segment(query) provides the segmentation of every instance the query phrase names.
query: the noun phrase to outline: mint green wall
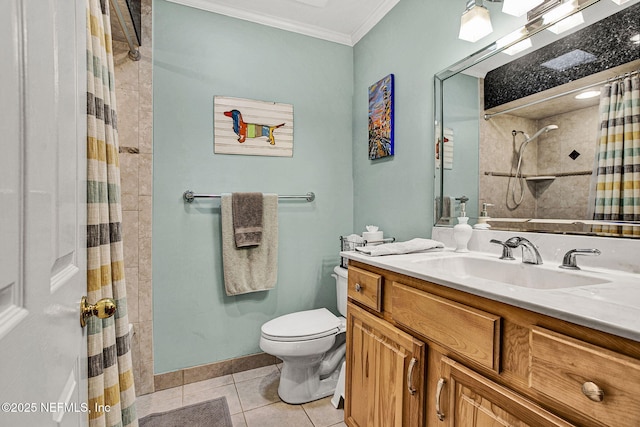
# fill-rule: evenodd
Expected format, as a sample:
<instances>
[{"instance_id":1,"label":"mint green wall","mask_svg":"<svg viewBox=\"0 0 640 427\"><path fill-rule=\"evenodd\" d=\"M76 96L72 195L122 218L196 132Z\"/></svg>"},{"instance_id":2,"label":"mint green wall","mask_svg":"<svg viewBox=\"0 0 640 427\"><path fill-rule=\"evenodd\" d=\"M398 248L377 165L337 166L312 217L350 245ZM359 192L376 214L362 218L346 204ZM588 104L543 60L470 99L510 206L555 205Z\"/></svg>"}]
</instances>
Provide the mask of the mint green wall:
<instances>
[{"instance_id":1,"label":"mint green wall","mask_svg":"<svg viewBox=\"0 0 640 427\"><path fill-rule=\"evenodd\" d=\"M499 13L500 4L490 4L495 33L474 45L457 39L459 19L466 2L446 0L403 0L353 48L158 0L154 0L153 84L154 98L153 288L154 306L154 362L156 374L259 352L260 324L281 314L323 306L335 311L335 288L330 273L338 261L338 235L363 231L366 224L378 224L386 235L402 240L430 235L433 218L433 75L515 27L513 20ZM199 201L188 207L180 197L186 189L203 192L259 191L298 194L314 191L318 199L313 203L282 203L279 208L279 279L275 290L235 297L225 297L220 249L219 201ZM212 104L214 94L294 104L294 158L213 155L212 142ZM367 152L368 87L391 72L395 74L396 149L394 158L369 162Z\"/></svg>"},{"instance_id":2,"label":"mint green wall","mask_svg":"<svg viewBox=\"0 0 640 427\"><path fill-rule=\"evenodd\" d=\"M500 4L486 3L492 18L494 33L474 44L457 39L460 20L466 2L462 0L403 0L354 47L353 169L354 181L354 228L360 232L368 224L378 224L387 236L394 236L400 240L430 235L433 222L434 176L433 75L517 27L516 19L500 13ZM368 87L391 72L395 75L395 157L370 162L367 156Z\"/></svg>"},{"instance_id":3,"label":"mint green wall","mask_svg":"<svg viewBox=\"0 0 640 427\"><path fill-rule=\"evenodd\" d=\"M153 256L154 342L154 371L160 373L259 352L260 326L269 319L298 310L326 307L336 312L335 283L330 274L338 263L339 235L351 233L353 222L353 184L351 170L353 67L353 50L348 47L159 0L153 3L154 53L153 57L154 123ZM302 194L312 190L316 195L316 202L282 202L279 207L279 281L274 290L233 297L225 296L222 272L219 201L200 200L189 206L182 202L182 193L187 189L207 193L250 191ZM222 95L294 104L294 153L292 158L226 155L213 155L213 95Z\"/></svg>"}]
</instances>

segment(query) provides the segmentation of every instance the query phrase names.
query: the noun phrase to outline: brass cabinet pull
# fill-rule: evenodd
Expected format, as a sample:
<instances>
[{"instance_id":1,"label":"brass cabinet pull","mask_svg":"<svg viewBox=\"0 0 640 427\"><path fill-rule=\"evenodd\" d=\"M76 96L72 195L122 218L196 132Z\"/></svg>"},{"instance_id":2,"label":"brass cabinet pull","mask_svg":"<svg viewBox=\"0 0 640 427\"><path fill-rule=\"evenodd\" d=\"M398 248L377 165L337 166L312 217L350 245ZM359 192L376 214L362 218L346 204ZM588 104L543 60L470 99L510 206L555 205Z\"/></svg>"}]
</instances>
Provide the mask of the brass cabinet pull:
<instances>
[{"instance_id":1,"label":"brass cabinet pull","mask_svg":"<svg viewBox=\"0 0 640 427\"><path fill-rule=\"evenodd\" d=\"M86 296L83 296L80 305L80 321L81 327L85 327L87 319L92 316L96 316L101 319L109 318L115 314L117 309L116 302L110 298L103 298L93 305L88 303Z\"/></svg>"},{"instance_id":2,"label":"brass cabinet pull","mask_svg":"<svg viewBox=\"0 0 640 427\"><path fill-rule=\"evenodd\" d=\"M586 397L595 402L602 402L604 399L604 391L593 382L585 382L582 386L582 392Z\"/></svg>"},{"instance_id":3,"label":"brass cabinet pull","mask_svg":"<svg viewBox=\"0 0 640 427\"><path fill-rule=\"evenodd\" d=\"M443 412L441 411L440 402L442 391L443 388L446 382L445 378L440 378L437 384L436 395L436 412L437 416L440 421L444 421L445 416Z\"/></svg>"},{"instance_id":4,"label":"brass cabinet pull","mask_svg":"<svg viewBox=\"0 0 640 427\"><path fill-rule=\"evenodd\" d=\"M358 283L355 284L355 289L358 293L362 292L362 286Z\"/></svg>"},{"instance_id":5,"label":"brass cabinet pull","mask_svg":"<svg viewBox=\"0 0 640 427\"><path fill-rule=\"evenodd\" d=\"M413 395L416 393L416 389L413 385L413 372L414 368L418 361L416 358L412 358L410 362L409 367L407 373L407 378L408 390L411 395Z\"/></svg>"}]
</instances>

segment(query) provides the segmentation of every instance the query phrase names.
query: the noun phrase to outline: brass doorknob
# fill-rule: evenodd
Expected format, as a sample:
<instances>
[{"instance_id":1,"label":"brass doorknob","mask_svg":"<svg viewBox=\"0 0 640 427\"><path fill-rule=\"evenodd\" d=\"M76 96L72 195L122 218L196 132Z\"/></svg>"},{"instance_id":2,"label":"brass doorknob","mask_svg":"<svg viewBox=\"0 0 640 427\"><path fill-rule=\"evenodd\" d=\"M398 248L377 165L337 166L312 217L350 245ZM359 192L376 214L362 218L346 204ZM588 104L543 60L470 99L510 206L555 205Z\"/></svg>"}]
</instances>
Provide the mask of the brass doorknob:
<instances>
[{"instance_id":1,"label":"brass doorknob","mask_svg":"<svg viewBox=\"0 0 640 427\"><path fill-rule=\"evenodd\" d=\"M96 316L101 319L109 318L115 314L117 307L116 302L110 298L104 298L100 300L95 304L88 304L86 296L83 296L80 304L80 321L81 327L86 327L86 319L92 316Z\"/></svg>"}]
</instances>

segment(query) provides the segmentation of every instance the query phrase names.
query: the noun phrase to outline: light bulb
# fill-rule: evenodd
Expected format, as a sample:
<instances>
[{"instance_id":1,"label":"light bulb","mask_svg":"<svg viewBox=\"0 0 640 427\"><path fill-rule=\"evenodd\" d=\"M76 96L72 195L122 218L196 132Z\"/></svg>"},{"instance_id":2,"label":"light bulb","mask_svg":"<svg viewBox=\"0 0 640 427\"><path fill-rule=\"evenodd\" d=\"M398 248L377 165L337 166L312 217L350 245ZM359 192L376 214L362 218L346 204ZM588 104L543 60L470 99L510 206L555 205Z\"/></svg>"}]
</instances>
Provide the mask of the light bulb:
<instances>
[{"instance_id":1,"label":"light bulb","mask_svg":"<svg viewBox=\"0 0 640 427\"><path fill-rule=\"evenodd\" d=\"M514 42L522 37L526 34L526 29L523 27L501 38L496 41L496 47L500 49ZM530 39L525 39L517 43L502 51L502 53L509 55L514 55L533 46Z\"/></svg>"},{"instance_id":2,"label":"light bulb","mask_svg":"<svg viewBox=\"0 0 640 427\"><path fill-rule=\"evenodd\" d=\"M572 0L561 4L555 7L548 12L543 15L543 23L547 24L567 16L573 11L575 10L576 6L576 0Z\"/></svg>"},{"instance_id":3,"label":"light bulb","mask_svg":"<svg viewBox=\"0 0 640 427\"><path fill-rule=\"evenodd\" d=\"M578 12L570 16L547 28L550 31L556 34L559 34L584 23L584 18L582 12Z\"/></svg>"},{"instance_id":4,"label":"light bulb","mask_svg":"<svg viewBox=\"0 0 640 427\"><path fill-rule=\"evenodd\" d=\"M510 47L502 51L504 53L511 56L523 51L532 47L532 43L530 39L526 39L522 41L517 43Z\"/></svg>"},{"instance_id":5,"label":"light bulb","mask_svg":"<svg viewBox=\"0 0 640 427\"><path fill-rule=\"evenodd\" d=\"M464 12L461 18L461 23L459 35L459 39L472 42L475 42L480 39L491 33L493 29L491 24L489 11L485 7L475 5L468 9Z\"/></svg>"},{"instance_id":6,"label":"light bulb","mask_svg":"<svg viewBox=\"0 0 640 427\"><path fill-rule=\"evenodd\" d=\"M545 1L543 0L504 0L502 11L504 13L519 17L523 15Z\"/></svg>"}]
</instances>

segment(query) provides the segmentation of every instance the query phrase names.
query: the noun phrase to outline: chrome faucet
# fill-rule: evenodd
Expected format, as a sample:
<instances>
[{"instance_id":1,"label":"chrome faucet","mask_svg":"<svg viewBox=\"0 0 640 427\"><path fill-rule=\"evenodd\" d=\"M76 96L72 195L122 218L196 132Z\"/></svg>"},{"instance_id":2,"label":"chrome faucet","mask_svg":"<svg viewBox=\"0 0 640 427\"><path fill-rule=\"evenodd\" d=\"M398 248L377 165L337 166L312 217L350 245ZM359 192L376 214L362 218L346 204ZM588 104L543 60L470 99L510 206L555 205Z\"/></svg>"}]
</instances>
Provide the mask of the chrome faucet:
<instances>
[{"instance_id":1,"label":"chrome faucet","mask_svg":"<svg viewBox=\"0 0 640 427\"><path fill-rule=\"evenodd\" d=\"M602 253L597 249L570 249L564 256L562 265L559 266L560 268L576 270L580 270L580 267L577 266L576 259L576 255L587 255L596 256Z\"/></svg>"},{"instance_id":2,"label":"chrome faucet","mask_svg":"<svg viewBox=\"0 0 640 427\"><path fill-rule=\"evenodd\" d=\"M500 259L509 260L515 260L515 259L512 254L512 248L503 242L499 240L495 239L490 239L490 243L502 245L502 254L500 258Z\"/></svg>"},{"instance_id":3,"label":"chrome faucet","mask_svg":"<svg viewBox=\"0 0 640 427\"><path fill-rule=\"evenodd\" d=\"M504 242L505 245L512 248L522 247L522 262L525 263L539 265L543 263L542 257L534 244L528 240L524 238L515 236L515 237L510 238Z\"/></svg>"}]
</instances>

